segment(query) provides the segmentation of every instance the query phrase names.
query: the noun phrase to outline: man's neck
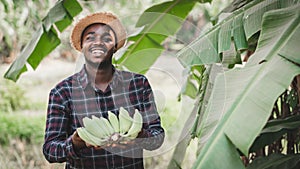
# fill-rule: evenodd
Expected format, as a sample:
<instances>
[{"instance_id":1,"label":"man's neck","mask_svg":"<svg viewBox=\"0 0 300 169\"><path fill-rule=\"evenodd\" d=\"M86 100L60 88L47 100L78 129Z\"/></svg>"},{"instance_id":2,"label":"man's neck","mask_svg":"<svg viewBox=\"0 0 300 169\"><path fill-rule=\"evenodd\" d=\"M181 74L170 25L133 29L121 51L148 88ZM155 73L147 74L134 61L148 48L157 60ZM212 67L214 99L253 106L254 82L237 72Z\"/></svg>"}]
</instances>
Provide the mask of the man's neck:
<instances>
[{"instance_id":1,"label":"man's neck","mask_svg":"<svg viewBox=\"0 0 300 169\"><path fill-rule=\"evenodd\" d=\"M86 66L86 70L88 74L89 79L93 85L94 85L98 88L104 91L112 79L113 75L113 66L111 65L103 67L99 67L97 68L87 65Z\"/></svg>"}]
</instances>

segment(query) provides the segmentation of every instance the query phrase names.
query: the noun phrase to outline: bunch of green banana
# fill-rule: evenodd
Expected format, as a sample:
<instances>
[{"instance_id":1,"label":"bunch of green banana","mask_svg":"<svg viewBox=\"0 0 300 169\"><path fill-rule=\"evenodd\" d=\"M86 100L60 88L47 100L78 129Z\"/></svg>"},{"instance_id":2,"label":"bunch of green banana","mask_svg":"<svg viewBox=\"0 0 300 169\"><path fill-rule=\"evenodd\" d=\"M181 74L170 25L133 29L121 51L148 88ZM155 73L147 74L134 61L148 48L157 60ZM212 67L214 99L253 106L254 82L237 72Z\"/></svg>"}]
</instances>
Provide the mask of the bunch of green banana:
<instances>
[{"instance_id":1,"label":"bunch of green banana","mask_svg":"<svg viewBox=\"0 0 300 169\"><path fill-rule=\"evenodd\" d=\"M124 140L128 140L135 139L138 135L142 128L143 120L142 116L138 110L136 109L132 118L128 112L122 106L119 111L119 118L113 113L108 110L108 119L101 117L92 116L92 118L86 117L83 118L83 123L84 127L77 128L77 132L80 138L81 138L86 142L94 146L101 146L109 144L116 142L121 142Z\"/></svg>"}]
</instances>

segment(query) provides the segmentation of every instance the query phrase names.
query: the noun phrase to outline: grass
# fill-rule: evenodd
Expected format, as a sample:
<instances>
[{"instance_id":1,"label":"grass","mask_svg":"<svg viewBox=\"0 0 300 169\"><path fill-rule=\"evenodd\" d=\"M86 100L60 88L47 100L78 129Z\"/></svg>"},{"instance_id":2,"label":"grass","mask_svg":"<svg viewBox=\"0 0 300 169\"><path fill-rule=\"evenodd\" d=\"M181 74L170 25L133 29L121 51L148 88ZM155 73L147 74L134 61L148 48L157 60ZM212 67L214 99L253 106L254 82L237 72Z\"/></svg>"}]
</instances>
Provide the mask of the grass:
<instances>
[{"instance_id":1,"label":"grass","mask_svg":"<svg viewBox=\"0 0 300 169\"><path fill-rule=\"evenodd\" d=\"M36 114L32 112L34 112L45 109L45 105L41 103L32 103L30 99L25 96L26 90L22 87L16 83L4 79L0 79L0 141L1 145L8 145L10 140L17 139L23 140L30 143L41 143L43 138L45 115L43 114Z\"/></svg>"},{"instance_id":2,"label":"grass","mask_svg":"<svg viewBox=\"0 0 300 169\"><path fill-rule=\"evenodd\" d=\"M35 144L37 143L41 143L43 139L44 128L45 124L45 119L44 115L29 115L24 113L18 112L20 113L0 113L0 143L3 145L8 145L10 140L18 139L26 141L26 142Z\"/></svg>"}]
</instances>

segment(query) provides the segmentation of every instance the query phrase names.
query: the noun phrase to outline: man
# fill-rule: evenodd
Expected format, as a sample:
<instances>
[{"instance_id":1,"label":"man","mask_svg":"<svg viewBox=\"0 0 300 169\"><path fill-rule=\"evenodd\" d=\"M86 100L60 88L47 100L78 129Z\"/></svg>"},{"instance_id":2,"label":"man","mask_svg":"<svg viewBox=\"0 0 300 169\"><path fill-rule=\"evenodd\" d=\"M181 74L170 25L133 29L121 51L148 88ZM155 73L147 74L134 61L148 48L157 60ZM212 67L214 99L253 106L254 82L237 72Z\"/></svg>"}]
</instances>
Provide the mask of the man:
<instances>
[{"instance_id":1,"label":"man","mask_svg":"<svg viewBox=\"0 0 300 169\"><path fill-rule=\"evenodd\" d=\"M117 70L112 64L112 55L125 44L126 31L117 17L111 13L101 12L89 15L79 21L75 26L71 35L71 41L74 48L82 53L85 59L85 63L81 71L67 78L55 86L50 92L43 149L44 156L50 162L66 162L66 168L73 168L88 169L95 168L100 169L105 168L140 169L144 168L143 163L143 149L152 150L159 148L162 144L164 139L164 133L156 107L150 85L146 77L142 75L130 72ZM83 126L82 118L94 116L107 118L109 110L118 116L120 107L123 107L133 116L135 108L139 110L143 117L143 128L136 139L123 143L117 143L98 147L94 147L89 144L84 142L78 135L76 129Z\"/></svg>"}]
</instances>

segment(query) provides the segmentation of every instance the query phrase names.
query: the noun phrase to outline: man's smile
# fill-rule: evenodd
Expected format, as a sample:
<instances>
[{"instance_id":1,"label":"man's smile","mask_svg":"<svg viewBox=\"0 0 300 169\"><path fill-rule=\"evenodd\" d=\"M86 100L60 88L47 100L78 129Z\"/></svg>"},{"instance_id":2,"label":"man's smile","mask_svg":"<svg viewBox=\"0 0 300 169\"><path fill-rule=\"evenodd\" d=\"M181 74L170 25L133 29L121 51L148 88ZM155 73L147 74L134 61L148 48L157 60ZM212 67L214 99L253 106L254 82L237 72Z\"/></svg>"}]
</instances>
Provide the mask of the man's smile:
<instances>
[{"instance_id":1,"label":"man's smile","mask_svg":"<svg viewBox=\"0 0 300 169\"><path fill-rule=\"evenodd\" d=\"M92 49L91 47L89 51L93 54L96 55L100 55L104 54L107 50L105 48L99 47L92 47Z\"/></svg>"}]
</instances>

